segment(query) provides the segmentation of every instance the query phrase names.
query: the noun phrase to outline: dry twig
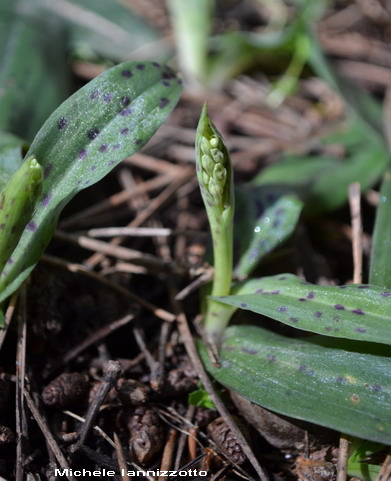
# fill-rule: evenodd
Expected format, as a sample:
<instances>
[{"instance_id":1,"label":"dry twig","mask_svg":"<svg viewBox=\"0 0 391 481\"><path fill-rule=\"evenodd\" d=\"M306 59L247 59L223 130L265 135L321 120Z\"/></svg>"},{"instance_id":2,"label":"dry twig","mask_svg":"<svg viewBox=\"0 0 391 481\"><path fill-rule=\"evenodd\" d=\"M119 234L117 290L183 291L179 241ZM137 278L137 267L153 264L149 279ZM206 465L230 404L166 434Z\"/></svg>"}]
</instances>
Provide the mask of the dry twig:
<instances>
[{"instance_id":1,"label":"dry twig","mask_svg":"<svg viewBox=\"0 0 391 481\"><path fill-rule=\"evenodd\" d=\"M347 464L348 460L349 452L350 441L346 435L341 435L340 440L339 447L339 451L337 465L337 476L336 481L346 481L347 471Z\"/></svg>"},{"instance_id":2,"label":"dry twig","mask_svg":"<svg viewBox=\"0 0 391 481\"><path fill-rule=\"evenodd\" d=\"M70 472L70 467L65 457L59 447L55 439L49 429L45 420L41 415L38 410L32 398L27 390L24 390L24 396L28 406L33 416L45 437L61 468ZM68 475L69 481L77 481L72 475Z\"/></svg>"},{"instance_id":3,"label":"dry twig","mask_svg":"<svg viewBox=\"0 0 391 481\"><path fill-rule=\"evenodd\" d=\"M160 471L167 471L172 467L172 463L177 435L177 429L170 429L168 435L165 447L163 452L162 459L160 467ZM167 476L159 476L157 481L165 481L167 478Z\"/></svg>"},{"instance_id":4,"label":"dry twig","mask_svg":"<svg viewBox=\"0 0 391 481\"><path fill-rule=\"evenodd\" d=\"M110 389L111 389L121 373L121 368L118 362L110 361L107 368L102 384L96 392L96 394L86 414L85 421L81 426L79 430L79 440L73 447L72 451L75 452L79 449L82 444L83 446L90 430L93 426L94 421L98 413L100 407Z\"/></svg>"},{"instance_id":5,"label":"dry twig","mask_svg":"<svg viewBox=\"0 0 391 481\"><path fill-rule=\"evenodd\" d=\"M361 210L361 188L359 183L356 182L349 185L349 200L351 213L352 231L353 255L354 270L353 279L353 283L358 284L362 282L362 262L363 256L362 233Z\"/></svg>"}]
</instances>

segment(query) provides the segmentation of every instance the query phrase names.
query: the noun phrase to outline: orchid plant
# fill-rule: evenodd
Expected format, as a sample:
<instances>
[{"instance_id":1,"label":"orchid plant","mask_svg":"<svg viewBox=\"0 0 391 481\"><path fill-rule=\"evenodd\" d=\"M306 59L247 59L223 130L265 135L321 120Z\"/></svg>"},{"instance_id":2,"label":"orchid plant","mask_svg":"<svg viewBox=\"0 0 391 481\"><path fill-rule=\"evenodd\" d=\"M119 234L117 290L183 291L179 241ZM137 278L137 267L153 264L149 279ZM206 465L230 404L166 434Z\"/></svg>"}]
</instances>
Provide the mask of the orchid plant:
<instances>
[{"instance_id":1,"label":"orchid plant","mask_svg":"<svg viewBox=\"0 0 391 481\"><path fill-rule=\"evenodd\" d=\"M376 258L386 260L389 248L379 240L385 238L384 226L389 224L390 208L386 201L379 209L379 220L375 233L373 264L370 284L327 286L314 285L290 273L258 278L247 278L239 282L233 282L233 272L243 278L249 276L260 258L281 242L292 232L300 214L302 204L295 194L285 192L272 196L267 190L263 198L257 189L257 205L262 204L260 215L256 216L251 238L246 249L242 251L236 267L232 265L234 192L232 166L228 151L219 132L210 120L204 107L200 119L196 137L197 171L201 192L210 224L213 243L215 275L204 318L204 326L207 339L219 345L219 367L212 363L204 346L200 344L200 351L207 368L216 380L254 402L280 413L332 428L357 437L391 445L391 360L390 356L391 332L391 282L388 265L380 266ZM298 337L291 338L254 325L235 325L226 329L229 320L237 309L262 315L272 324L277 321L297 330ZM313 333L317 335L300 337L300 332ZM388 175L384 189L390 189Z\"/></svg>"}]
</instances>

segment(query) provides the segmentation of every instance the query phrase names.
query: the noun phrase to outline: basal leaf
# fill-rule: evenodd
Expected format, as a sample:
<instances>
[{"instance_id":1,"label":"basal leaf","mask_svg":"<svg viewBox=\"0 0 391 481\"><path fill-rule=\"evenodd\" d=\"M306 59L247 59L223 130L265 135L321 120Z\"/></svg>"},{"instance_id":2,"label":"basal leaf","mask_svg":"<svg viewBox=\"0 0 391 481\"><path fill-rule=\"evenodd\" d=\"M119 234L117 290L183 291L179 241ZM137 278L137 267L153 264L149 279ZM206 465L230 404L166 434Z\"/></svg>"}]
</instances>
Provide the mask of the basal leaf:
<instances>
[{"instance_id":1,"label":"basal leaf","mask_svg":"<svg viewBox=\"0 0 391 481\"><path fill-rule=\"evenodd\" d=\"M156 63L144 62L125 62L104 73L82 88L61 105L50 117L39 132L33 142L27 156L34 155L44 170L44 175L42 195L36 205L35 214L24 231L18 246L12 255L12 263L4 269L1 275L1 285L0 302L10 295L29 274L48 243L54 231L61 210L76 193L100 180L124 158L139 150L147 142L157 129L166 119L178 100L181 90L180 82L169 68Z\"/></svg>"},{"instance_id":2,"label":"basal leaf","mask_svg":"<svg viewBox=\"0 0 391 481\"><path fill-rule=\"evenodd\" d=\"M236 246L239 250L239 259L235 268L235 276L242 277L249 275L255 268L261 259L289 237L296 227L302 207L302 203L295 195L279 193L273 189L261 188L242 190L237 198L237 203L235 223L236 238L235 240Z\"/></svg>"},{"instance_id":3,"label":"basal leaf","mask_svg":"<svg viewBox=\"0 0 391 481\"><path fill-rule=\"evenodd\" d=\"M328 336L387 344L391 344L391 292L375 286L365 285L348 285L333 287L318 286L303 281L291 274L285 274L247 281L234 287L236 295L215 298L219 301L229 305L258 313L299 329L314 332Z\"/></svg>"},{"instance_id":4,"label":"basal leaf","mask_svg":"<svg viewBox=\"0 0 391 481\"><path fill-rule=\"evenodd\" d=\"M391 252L389 238L391 231L391 173L389 170L385 175L383 181L380 194L380 202L377 209L375 226L373 236L369 280L371 284L380 286L386 288L391 288Z\"/></svg>"},{"instance_id":5,"label":"basal leaf","mask_svg":"<svg viewBox=\"0 0 391 481\"><path fill-rule=\"evenodd\" d=\"M312 422L362 438L387 444L391 444L391 359L382 352L378 345L366 345L366 349L361 352L354 352L353 346L364 346L364 343L356 343L349 341L334 340L325 344L319 337L302 340L288 338L254 326L234 326L227 329L220 354L221 368L212 365L204 347L200 348L203 360L208 370L217 381L242 395L251 401L282 414Z\"/></svg>"}]
</instances>

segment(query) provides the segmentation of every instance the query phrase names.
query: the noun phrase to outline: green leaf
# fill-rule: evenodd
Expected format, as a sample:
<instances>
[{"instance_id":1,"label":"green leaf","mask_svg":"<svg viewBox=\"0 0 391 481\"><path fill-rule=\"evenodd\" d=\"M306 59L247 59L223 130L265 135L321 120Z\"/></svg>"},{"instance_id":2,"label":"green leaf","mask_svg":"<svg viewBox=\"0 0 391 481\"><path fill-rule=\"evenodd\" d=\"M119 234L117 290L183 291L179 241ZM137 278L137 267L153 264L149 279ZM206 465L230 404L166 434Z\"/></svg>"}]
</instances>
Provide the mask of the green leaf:
<instances>
[{"instance_id":1,"label":"green leaf","mask_svg":"<svg viewBox=\"0 0 391 481\"><path fill-rule=\"evenodd\" d=\"M357 476L363 481L375 481L380 470L380 466L375 464L370 463L370 458L386 448L383 444L376 443L369 441L357 439L352 439L350 447L350 455L348 459L347 471L349 476Z\"/></svg>"},{"instance_id":2,"label":"green leaf","mask_svg":"<svg viewBox=\"0 0 391 481\"><path fill-rule=\"evenodd\" d=\"M42 195L35 207L35 213L22 235L20 242L12 256L13 262L10 268L4 269L1 275L1 287L0 302L14 292L31 271L51 238L61 211L68 201L81 190L97 182L109 172L124 158L136 152L143 146L166 119L178 100L181 90L180 82L169 68L155 63L143 62L126 62L111 69L95 79L74 94L53 113L36 136L27 155L34 155L45 170Z\"/></svg>"},{"instance_id":3,"label":"green leaf","mask_svg":"<svg viewBox=\"0 0 391 481\"><path fill-rule=\"evenodd\" d=\"M66 38L63 29L56 22L52 22L45 16L39 15L35 1L13 0L0 0L0 129L17 135L24 139L31 140L47 118L66 96L68 92L69 72L67 68L66 45Z\"/></svg>"},{"instance_id":4,"label":"green leaf","mask_svg":"<svg viewBox=\"0 0 391 481\"><path fill-rule=\"evenodd\" d=\"M235 268L235 276L240 277L248 276L256 267L260 260L288 238L295 229L302 209L302 203L295 195L279 193L266 187L237 191L237 203L235 217L236 246L239 250L239 259Z\"/></svg>"},{"instance_id":5,"label":"green leaf","mask_svg":"<svg viewBox=\"0 0 391 481\"><path fill-rule=\"evenodd\" d=\"M380 471L380 466L364 462L352 461L348 461L348 473L349 477L355 477L363 481L376 481L377 478Z\"/></svg>"},{"instance_id":6,"label":"green leaf","mask_svg":"<svg viewBox=\"0 0 391 481\"><path fill-rule=\"evenodd\" d=\"M216 411L216 406L203 386L201 382L198 383L198 389L188 394L188 402L192 405L198 407L211 409Z\"/></svg>"},{"instance_id":7,"label":"green leaf","mask_svg":"<svg viewBox=\"0 0 391 481\"><path fill-rule=\"evenodd\" d=\"M232 389L253 402L279 413L318 424L362 438L387 444L391 444L391 359L382 352L386 350L380 346L354 342L316 338L309 338L305 340L288 338L254 326L235 326L227 329L220 353L221 367L213 366L204 346L200 346L201 356L208 370L218 382ZM353 352L356 346L364 346L361 352Z\"/></svg>"},{"instance_id":8,"label":"green leaf","mask_svg":"<svg viewBox=\"0 0 391 481\"><path fill-rule=\"evenodd\" d=\"M347 200L348 187L351 182L360 182L362 190L366 190L377 181L389 163L389 155L383 139L371 128L352 115L350 119L350 124L348 128L336 134L330 135L321 140L325 146L334 143L342 144L346 151L345 159L321 155L298 156L286 155L277 163L263 170L253 181L251 185L266 185L283 186L298 194L305 204L306 211L311 213L334 209L344 204Z\"/></svg>"},{"instance_id":9,"label":"green leaf","mask_svg":"<svg viewBox=\"0 0 391 481\"><path fill-rule=\"evenodd\" d=\"M333 287L318 286L303 281L291 274L284 274L276 276L267 277L247 281L235 287L236 295L214 298L221 302L229 305L258 313L299 329L334 337L381 343L382 344L391 344L391 292L375 286L365 285L348 285Z\"/></svg>"},{"instance_id":10,"label":"green leaf","mask_svg":"<svg viewBox=\"0 0 391 481\"><path fill-rule=\"evenodd\" d=\"M391 288L391 252L389 238L391 231L391 172L387 171L384 177L380 193L380 202L377 208L376 219L372 243L369 280L371 284L380 286L386 288Z\"/></svg>"},{"instance_id":11,"label":"green leaf","mask_svg":"<svg viewBox=\"0 0 391 481\"><path fill-rule=\"evenodd\" d=\"M43 170L34 157L27 158L20 168L14 173L0 195L0 272L7 262L11 266L14 260L9 256L16 246L24 229L31 218L36 201L40 197L42 189Z\"/></svg>"}]
</instances>

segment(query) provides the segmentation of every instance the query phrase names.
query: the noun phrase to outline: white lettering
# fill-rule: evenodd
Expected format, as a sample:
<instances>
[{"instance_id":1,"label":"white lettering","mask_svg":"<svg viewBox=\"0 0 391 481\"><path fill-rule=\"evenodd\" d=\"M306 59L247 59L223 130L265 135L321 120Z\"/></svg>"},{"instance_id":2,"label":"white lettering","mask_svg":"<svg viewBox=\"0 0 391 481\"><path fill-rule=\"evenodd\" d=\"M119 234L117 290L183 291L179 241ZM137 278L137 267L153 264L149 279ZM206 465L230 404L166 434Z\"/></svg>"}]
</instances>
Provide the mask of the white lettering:
<instances>
[{"instance_id":1,"label":"white lettering","mask_svg":"<svg viewBox=\"0 0 391 481\"><path fill-rule=\"evenodd\" d=\"M132 477L140 477L150 476L154 477L165 476L177 476L184 477L189 476L189 477L193 476L208 477L208 472L203 470L199 471L195 469L191 470L179 470L181 471L173 470L170 471L166 470L162 471L158 470L147 470L149 471L139 470L135 471L131 470L121 469L120 475ZM116 471L103 469L99 470L77 469L79 470L67 469L60 469L56 468L54 471L54 475L60 477L92 477L99 478L102 476L116 476Z\"/></svg>"}]
</instances>

